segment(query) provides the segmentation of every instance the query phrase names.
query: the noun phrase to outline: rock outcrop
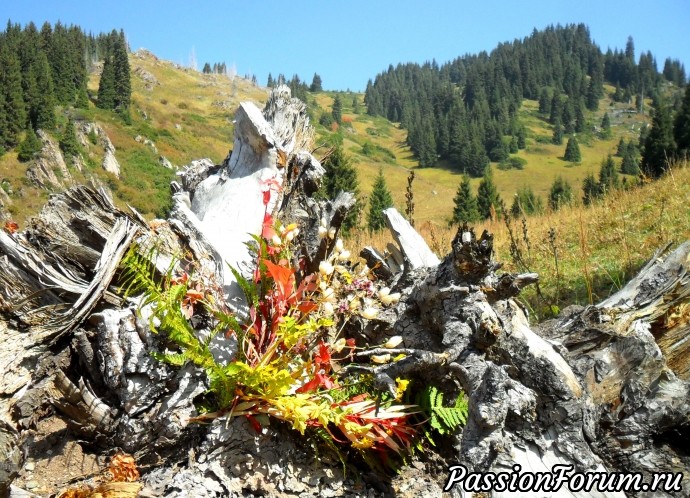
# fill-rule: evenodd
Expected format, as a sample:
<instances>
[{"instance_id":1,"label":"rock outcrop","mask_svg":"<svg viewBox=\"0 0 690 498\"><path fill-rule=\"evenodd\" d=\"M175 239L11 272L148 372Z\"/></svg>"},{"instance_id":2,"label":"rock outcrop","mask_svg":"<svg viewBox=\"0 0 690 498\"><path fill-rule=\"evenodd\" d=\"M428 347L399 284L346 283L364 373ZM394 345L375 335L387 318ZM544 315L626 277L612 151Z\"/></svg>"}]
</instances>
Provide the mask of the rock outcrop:
<instances>
[{"instance_id":1,"label":"rock outcrop","mask_svg":"<svg viewBox=\"0 0 690 498\"><path fill-rule=\"evenodd\" d=\"M41 129L37 134L42 143L42 148L37 158L33 160L26 173L27 178L35 185L40 188L51 191L63 189L73 183L71 175L67 167L62 153L56 141Z\"/></svg>"}]
</instances>

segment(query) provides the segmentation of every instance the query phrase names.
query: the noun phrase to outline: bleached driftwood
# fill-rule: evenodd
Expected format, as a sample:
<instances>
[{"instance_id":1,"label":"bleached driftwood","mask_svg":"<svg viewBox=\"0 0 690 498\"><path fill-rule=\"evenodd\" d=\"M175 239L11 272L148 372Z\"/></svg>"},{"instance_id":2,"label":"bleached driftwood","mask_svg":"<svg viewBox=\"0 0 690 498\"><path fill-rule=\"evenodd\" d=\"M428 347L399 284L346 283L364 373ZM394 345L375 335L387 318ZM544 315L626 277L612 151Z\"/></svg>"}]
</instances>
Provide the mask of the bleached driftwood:
<instances>
[{"instance_id":1,"label":"bleached driftwood","mask_svg":"<svg viewBox=\"0 0 690 498\"><path fill-rule=\"evenodd\" d=\"M165 338L150 333L146 316L136 315L133 302L124 302L110 283L122 251L134 242L144 251L156 245L155 267L164 272L176 255L190 252L204 270L223 278L232 299L233 287L225 272L225 264L250 265L240 244L261 229L265 213L301 225L297 256L306 259L303 276L314 270L336 243L338 228L355 199L346 193L329 203L312 199L324 170L306 148L310 132L303 104L290 98L286 87L273 92L263 113L245 103L237 114L234 151L222 166L196 165L175 187L175 205L170 220L147 225L135 214L117 210L103 193L81 186L54 197L37 221L26 232L0 238L0 293L2 306L0 364L0 457L10 462L0 480L13 477L22 464L18 455L39 407L53 406L80 438L108 449L117 446L135 454L138 462L152 466L144 476L143 496L239 496L248 494L318 496L373 495L440 496L445 481L444 464L418 461L393 478L374 473L363 475L361 484L350 479L327 453L315 460L313 450L280 425L259 436L249 431L245 420L219 418L207 426L188 423L195 413L194 398L207 388L204 374L191 366L177 370L153 360L148 353L165 349ZM380 389L389 391L396 377L405 376L440 386L450 397L462 386L471 401L467 426L436 452L441 461L466 465L469 471L511 471L516 463L526 470L550 472L554 464L572 464L576 471L642 472L648 478L653 471L688 472L687 440L690 411L686 345L690 243L655 257L626 288L597 307L567 309L560 318L533 329L515 296L538 276L498 274L490 235L462 227L453 242L451 253L439 262L397 212L386 213L399 246L401 271L372 250L368 254L380 274L403 298L372 321L352 320L344 330L365 344L379 344L392 335L402 335L404 360L373 366L366 361L373 352L362 353L352 368L372 372ZM265 208L262 191L268 178L280 183L281 191ZM67 321L52 327L46 321L64 316L66 309L75 309ZM470 496L457 485L451 495ZM622 496L611 491L586 496ZM318 236L322 226L329 236Z\"/></svg>"}]
</instances>

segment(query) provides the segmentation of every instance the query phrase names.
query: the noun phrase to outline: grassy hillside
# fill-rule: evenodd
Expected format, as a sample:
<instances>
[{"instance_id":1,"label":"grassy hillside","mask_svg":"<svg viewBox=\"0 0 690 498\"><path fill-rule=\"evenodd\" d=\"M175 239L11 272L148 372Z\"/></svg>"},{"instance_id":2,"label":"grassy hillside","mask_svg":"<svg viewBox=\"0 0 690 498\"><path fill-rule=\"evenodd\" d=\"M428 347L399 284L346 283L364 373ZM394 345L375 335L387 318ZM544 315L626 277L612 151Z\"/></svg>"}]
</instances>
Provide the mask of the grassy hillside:
<instances>
[{"instance_id":1,"label":"grassy hillside","mask_svg":"<svg viewBox=\"0 0 690 498\"><path fill-rule=\"evenodd\" d=\"M108 185L113 192L117 202L130 204L148 217L161 216L170 203L169 184L174 177L174 172L162 166L159 159L162 155L179 168L195 159L208 157L218 164L224 159L232 146L233 116L240 101L250 100L262 106L267 96L267 91L238 76L232 80L225 76L202 74L159 59L149 52L139 51L130 55L132 90L131 125L126 125L115 113L99 109L91 103L88 110L59 110L60 124L65 124L67 111L78 121L96 122L105 130L116 149L116 157L121 167L120 180L102 170L101 165L104 153L103 148L89 143L83 150L86 165L82 173L70 167L70 172L76 182L84 182L94 178ZM0 180L4 179L12 192L10 214L21 223L37 212L47 199L48 193L33 186L24 176L29 163L19 163L15 153L6 153L0 160ZM96 95L100 76L97 70L90 75L89 92ZM143 143L144 138L151 141L156 147Z\"/></svg>"},{"instance_id":2,"label":"grassy hillside","mask_svg":"<svg viewBox=\"0 0 690 498\"><path fill-rule=\"evenodd\" d=\"M527 128L527 147L516 155L526 161L524 169L499 170L493 162L494 179L502 197L509 207L518 188L529 186L546 202L551 185L557 176L561 176L571 184L576 196L580 197L582 180L590 172L597 176L602 160L609 154L614 154L620 138L637 141L641 126L648 122L648 115L624 112L631 107L626 104L615 103L608 98L601 100L599 112L587 112L588 132L577 135L583 160L575 165L562 160L567 140L567 136L561 146L551 144L552 127L538 112L538 101L525 100L520 111L520 118ZM415 167L415 220L420 223L432 222L442 227L451 217L454 197L462 176L443 161L434 168L418 168L418 163L406 143L407 132L384 118L368 116L362 104L360 114L354 114L352 107L353 94L340 93L344 112L341 132L344 138L345 149L351 156L358 171L362 190L365 196L369 195L376 174L381 167L397 208L402 211L405 204L405 192L409 170ZM335 93L322 93L313 96L312 114L317 122L321 113L330 112ZM601 139L594 129L599 126L605 112L609 113L612 123L612 136L608 140ZM322 139L334 131L316 125ZM373 151L367 155L362 148L369 142ZM472 179L475 192L481 179ZM606 87L607 93L613 93L614 88ZM362 103L363 94L356 96ZM620 166L620 157L615 160Z\"/></svg>"}]
</instances>

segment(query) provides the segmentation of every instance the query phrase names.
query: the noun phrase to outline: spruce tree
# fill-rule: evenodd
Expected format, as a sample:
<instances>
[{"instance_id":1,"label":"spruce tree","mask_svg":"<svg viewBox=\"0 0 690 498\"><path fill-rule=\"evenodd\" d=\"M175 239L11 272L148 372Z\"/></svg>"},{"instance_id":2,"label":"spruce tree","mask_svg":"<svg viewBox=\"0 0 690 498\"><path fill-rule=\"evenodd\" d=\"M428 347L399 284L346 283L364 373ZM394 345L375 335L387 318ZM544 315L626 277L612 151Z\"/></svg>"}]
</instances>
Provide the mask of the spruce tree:
<instances>
[{"instance_id":1,"label":"spruce tree","mask_svg":"<svg viewBox=\"0 0 690 498\"><path fill-rule=\"evenodd\" d=\"M607 139L611 137L611 125L610 118L608 114L609 113L605 113L602 119L601 126L602 130L601 134L602 138Z\"/></svg>"},{"instance_id":2,"label":"spruce tree","mask_svg":"<svg viewBox=\"0 0 690 498\"><path fill-rule=\"evenodd\" d=\"M543 115L550 115L551 109L551 98L550 100L548 89L544 87L540 92L539 103L539 112Z\"/></svg>"},{"instance_id":3,"label":"spruce tree","mask_svg":"<svg viewBox=\"0 0 690 498\"><path fill-rule=\"evenodd\" d=\"M583 193L582 199L585 206L590 205L599 195L599 190L597 182L593 174L590 171L583 181L582 187Z\"/></svg>"},{"instance_id":4,"label":"spruce tree","mask_svg":"<svg viewBox=\"0 0 690 498\"><path fill-rule=\"evenodd\" d=\"M321 77L317 74L315 73L313 77L312 82L310 86L310 91L313 92L320 92L323 90Z\"/></svg>"},{"instance_id":5,"label":"spruce tree","mask_svg":"<svg viewBox=\"0 0 690 498\"><path fill-rule=\"evenodd\" d=\"M454 207L453 211L452 224L472 223L478 220L480 215L478 209L477 200L471 190L470 177L465 174L459 186L454 199Z\"/></svg>"},{"instance_id":6,"label":"spruce tree","mask_svg":"<svg viewBox=\"0 0 690 498\"><path fill-rule=\"evenodd\" d=\"M586 120L584 110L584 105L581 100L576 104L575 115L575 132L580 133L584 132L586 128Z\"/></svg>"},{"instance_id":7,"label":"spruce tree","mask_svg":"<svg viewBox=\"0 0 690 498\"><path fill-rule=\"evenodd\" d=\"M509 152L512 154L517 153L519 150L518 141L516 135L512 136L511 140L509 144Z\"/></svg>"},{"instance_id":8,"label":"spruce tree","mask_svg":"<svg viewBox=\"0 0 690 498\"><path fill-rule=\"evenodd\" d=\"M352 105L353 113L356 114L360 114L361 110L359 100L357 95L354 95L353 98Z\"/></svg>"},{"instance_id":9,"label":"spruce tree","mask_svg":"<svg viewBox=\"0 0 690 498\"><path fill-rule=\"evenodd\" d=\"M500 197L498 193L497 188L493 180L492 167L488 166L478 188L477 199L477 203L480 215L483 219L487 219L491 217L492 210L495 212L499 206L500 202Z\"/></svg>"},{"instance_id":10,"label":"spruce tree","mask_svg":"<svg viewBox=\"0 0 690 498\"><path fill-rule=\"evenodd\" d=\"M114 64L110 55L106 55L104 60L103 67L100 79L97 97L97 107L104 109L114 109L117 98L115 86L115 73Z\"/></svg>"},{"instance_id":11,"label":"spruce tree","mask_svg":"<svg viewBox=\"0 0 690 498\"><path fill-rule=\"evenodd\" d=\"M36 94L33 101L29 102L30 110L30 120L32 125L36 130L40 129L49 130L53 129L55 125L55 101L53 91L52 79L50 73L50 68L46 54L40 50L31 71L31 79L35 82Z\"/></svg>"},{"instance_id":12,"label":"spruce tree","mask_svg":"<svg viewBox=\"0 0 690 498\"><path fill-rule=\"evenodd\" d=\"M7 119L5 107L5 97L4 93L0 90L0 158L4 154L6 150L9 146L10 141L8 137L9 136L7 123Z\"/></svg>"},{"instance_id":13,"label":"spruce tree","mask_svg":"<svg viewBox=\"0 0 690 498\"><path fill-rule=\"evenodd\" d=\"M73 162L73 158L78 156L80 153L80 147L77 139L74 121L70 118L65 126L65 127L60 138L59 145L64 155L65 159L69 162Z\"/></svg>"},{"instance_id":14,"label":"spruce tree","mask_svg":"<svg viewBox=\"0 0 690 498\"><path fill-rule=\"evenodd\" d=\"M271 73L269 73L268 76L267 82L267 86L268 88L272 88L275 86L275 82L274 81Z\"/></svg>"},{"instance_id":15,"label":"spruce tree","mask_svg":"<svg viewBox=\"0 0 690 498\"><path fill-rule=\"evenodd\" d=\"M33 129L29 127L26 132L25 138L19 145L17 148L17 152L19 161L24 162L34 159L36 155L42 150L42 144Z\"/></svg>"},{"instance_id":16,"label":"spruce tree","mask_svg":"<svg viewBox=\"0 0 690 498\"><path fill-rule=\"evenodd\" d=\"M357 201L344 220L342 226L345 233L356 227L359 219L359 214L361 210L359 185L357 170L353 167L351 159L347 156L342 145L342 141L336 141L333 150L323 163L323 166L326 171L318 196L323 199L335 199L340 192L349 192L355 195Z\"/></svg>"},{"instance_id":17,"label":"spruce tree","mask_svg":"<svg viewBox=\"0 0 690 498\"><path fill-rule=\"evenodd\" d=\"M18 143L19 135L27 123L27 117L23 95L21 67L17 58L4 43L0 42L0 93L2 97L0 104L0 114L2 114L2 121L0 129L1 139L0 145L12 147Z\"/></svg>"},{"instance_id":18,"label":"spruce tree","mask_svg":"<svg viewBox=\"0 0 690 498\"><path fill-rule=\"evenodd\" d=\"M650 176L654 178L660 177L667 168L667 160L674 156L676 147L673 135L673 126L669 110L663 102L657 99L655 102L651 126L644 140L644 146L642 156L642 169Z\"/></svg>"},{"instance_id":19,"label":"spruce tree","mask_svg":"<svg viewBox=\"0 0 690 498\"><path fill-rule=\"evenodd\" d=\"M625 174L638 176L640 171L639 168L639 162L633 148L630 147L626 147L623 157L621 165L621 172Z\"/></svg>"},{"instance_id":20,"label":"spruce tree","mask_svg":"<svg viewBox=\"0 0 690 498\"><path fill-rule=\"evenodd\" d=\"M627 147L626 143L623 137L621 137L618 144L617 145L616 154L614 154L618 157L622 157L626 154Z\"/></svg>"},{"instance_id":21,"label":"spruce tree","mask_svg":"<svg viewBox=\"0 0 690 498\"><path fill-rule=\"evenodd\" d=\"M688 85L685 90L684 97L680 108L675 116L674 125L674 137L679 155L690 156L690 85Z\"/></svg>"},{"instance_id":22,"label":"spruce tree","mask_svg":"<svg viewBox=\"0 0 690 498\"><path fill-rule=\"evenodd\" d=\"M385 219L382 211L393 206L393 202L391 194L387 187L382 169L380 169L374 183L370 199L370 207L367 218L367 226L370 231L377 231L385 227Z\"/></svg>"},{"instance_id":23,"label":"spruce tree","mask_svg":"<svg viewBox=\"0 0 690 498\"><path fill-rule=\"evenodd\" d=\"M572 199L572 189L569 183L560 176L558 176L552 185L549 194L549 207L554 211L556 211L562 207L571 203Z\"/></svg>"},{"instance_id":24,"label":"spruce tree","mask_svg":"<svg viewBox=\"0 0 690 498\"><path fill-rule=\"evenodd\" d=\"M616 169L615 163L611 155L608 155L606 159L603 160L600 168L599 177L598 189L601 194L604 195L619 187L620 183L619 182L618 173Z\"/></svg>"},{"instance_id":25,"label":"spruce tree","mask_svg":"<svg viewBox=\"0 0 690 498\"><path fill-rule=\"evenodd\" d=\"M129 109L131 101L131 77L129 64L127 47L124 34L122 31L116 37L113 52L114 80L114 85L116 100L114 109L125 118L125 122L129 120Z\"/></svg>"},{"instance_id":26,"label":"spruce tree","mask_svg":"<svg viewBox=\"0 0 690 498\"><path fill-rule=\"evenodd\" d=\"M563 140L563 128L561 124L560 120L557 120L554 125L554 128L552 138L552 143L556 145L561 145Z\"/></svg>"},{"instance_id":27,"label":"spruce tree","mask_svg":"<svg viewBox=\"0 0 690 498\"><path fill-rule=\"evenodd\" d=\"M530 215L542 212L543 208L541 198L535 195L531 187L527 186L526 187L520 188L513 198L513 202L510 209L510 213L514 218L518 218L524 215Z\"/></svg>"},{"instance_id":28,"label":"spruce tree","mask_svg":"<svg viewBox=\"0 0 690 498\"><path fill-rule=\"evenodd\" d=\"M576 137L570 137L567 143L564 155L564 160L571 162L581 162L581 155L578 143Z\"/></svg>"},{"instance_id":29,"label":"spruce tree","mask_svg":"<svg viewBox=\"0 0 690 498\"><path fill-rule=\"evenodd\" d=\"M340 125L342 122L342 103L339 95L335 95L332 107L331 113L334 121Z\"/></svg>"},{"instance_id":30,"label":"spruce tree","mask_svg":"<svg viewBox=\"0 0 690 498\"><path fill-rule=\"evenodd\" d=\"M517 134L517 144L519 149L525 149L526 147L526 130L524 126L520 126L518 129Z\"/></svg>"}]
</instances>

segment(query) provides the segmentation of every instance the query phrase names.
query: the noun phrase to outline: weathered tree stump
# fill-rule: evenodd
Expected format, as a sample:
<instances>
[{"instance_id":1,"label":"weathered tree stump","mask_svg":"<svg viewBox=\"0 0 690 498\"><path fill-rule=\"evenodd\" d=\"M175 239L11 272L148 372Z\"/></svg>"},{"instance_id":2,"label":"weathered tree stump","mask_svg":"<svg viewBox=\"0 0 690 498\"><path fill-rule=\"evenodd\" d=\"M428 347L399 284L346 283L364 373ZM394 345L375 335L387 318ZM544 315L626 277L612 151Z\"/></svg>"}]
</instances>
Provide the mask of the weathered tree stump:
<instances>
[{"instance_id":1,"label":"weathered tree stump","mask_svg":"<svg viewBox=\"0 0 690 498\"><path fill-rule=\"evenodd\" d=\"M515 296L538 276L498 274L490 236L461 227L448 254L441 262L395 210L385 213L402 257L402 270L370 249L365 255L379 277L403 295L399 303L372 320L353 320L346 332L370 344L381 344L388 336L402 335L405 359L382 366L368 363L369 351L347 368L372 372L381 390L391 389L395 377L407 376L438 385L451 395L461 387L469 396L469 421L450 443L395 477L347 474L326 451L317 460L311 447L279 424L259 436L250 431L245 419L218 418L207 426L188 422L196 413L194 398L208 389L204 373L190 364L179 370L153 360L150 353L165 348L164 339L150 332L145 308L139 317L134 300L125 300L117 290L118 265L128 247L157 248L152 262L161 273L182 254L222 281L230 305L239 315L247 311L227 264L252 271L244 243L261 231L266 211L262 193L278 184L281 193L267 213L300 226L299 255L305 259L302 277L317 269L320 261L333 250L336 237L319 237L319 230L335 234L355 198L346 193L329 203L312 199L324 170L308 150L311 134L305 107L284 87L274 90L263 113L247 102L238 110L233 151L221 167L198 162L173 185L174 205L170 219L147 224L137 213L116 209L104 191L79 186L54 196L24 233L0 233L0 457L0 495L6 493L26 457L21 451L40 417L61 416L71 432L103 455L116 447L132 453L146 467L142 496L334 496L357 495L440 496L449 476L442 472L444 465L462 465L470 472L513 472L518 464L523 471L551 472L555 465L570 465L574 471L640 472L649 483L654 472L682 472L686 496L690 465L688 314L690 243L656 255L624 289L597 306L565 309L560 318L533 328ZM615 491L562 492L556 496L624 496ZM460 483L448 490L455 496L470 496ZM233 354L226 345L218 344L219 354ZM662 491L648 496L672 496Z\"/></svg>"}]
</instances>

